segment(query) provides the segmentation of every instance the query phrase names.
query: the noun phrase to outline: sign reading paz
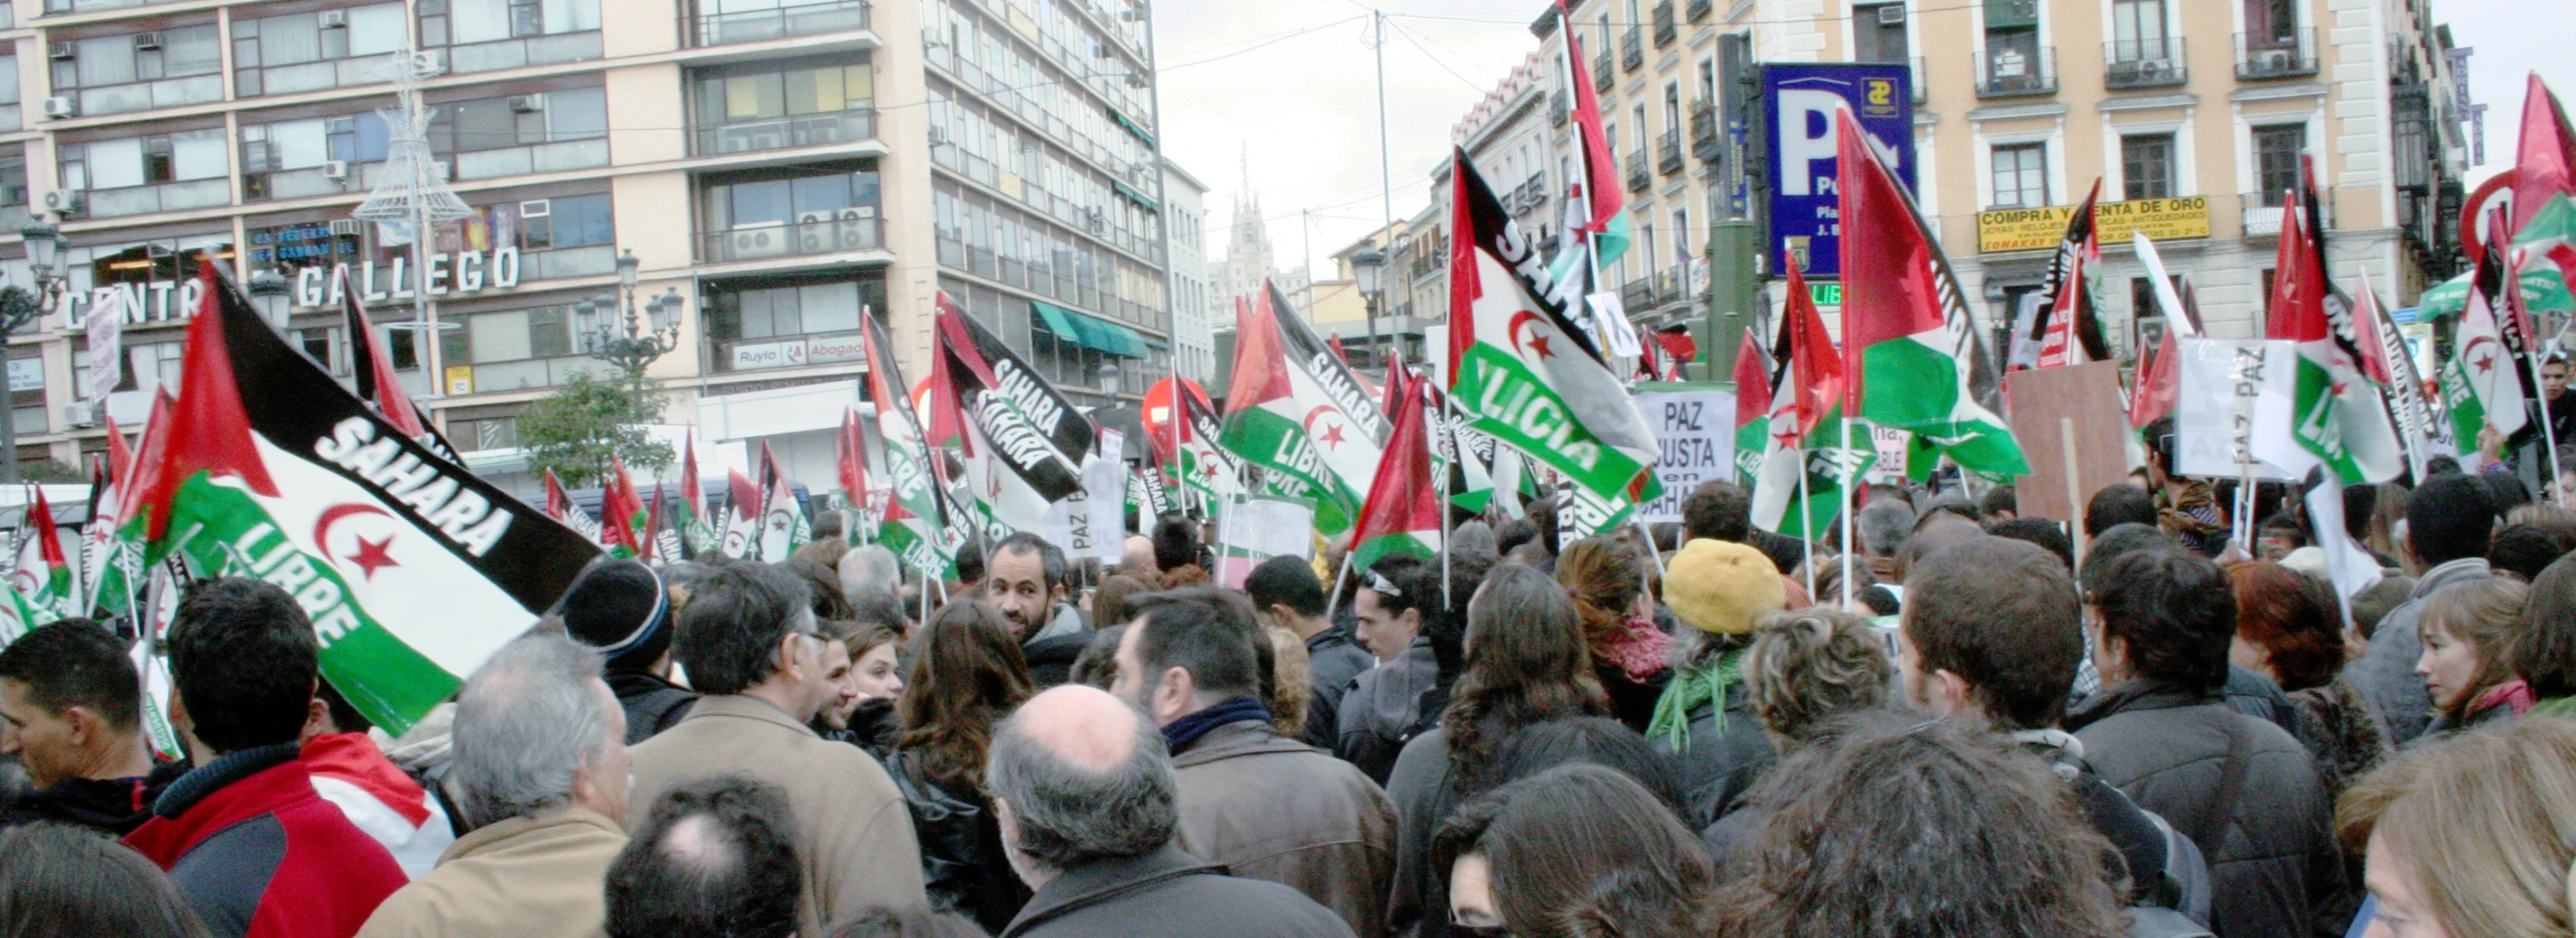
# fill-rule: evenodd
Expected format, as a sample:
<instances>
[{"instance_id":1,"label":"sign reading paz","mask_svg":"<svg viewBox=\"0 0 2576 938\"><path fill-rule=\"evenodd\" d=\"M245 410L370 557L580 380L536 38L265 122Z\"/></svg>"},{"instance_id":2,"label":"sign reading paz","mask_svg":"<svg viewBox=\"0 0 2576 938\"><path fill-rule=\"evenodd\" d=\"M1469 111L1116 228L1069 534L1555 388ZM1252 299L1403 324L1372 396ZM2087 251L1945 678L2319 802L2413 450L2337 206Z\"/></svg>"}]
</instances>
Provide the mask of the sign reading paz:
<instances>
[{"instance_id":1,"label":"sign reading paz","mask_svg":"<svg viewBox=\"0 0 2576 938\"><path fill-rule=\"evenodd\" d=\"M2096 204L2095 218L2101 244L2127 243L2135 231L2143 231L2152 241L2210 237L2207 197L2199 196L2158 199L2143 199ZM2075 205L2005 209L1980 212L1977 217L1979 252L2006 252L2052 249L2062 240Z\"/></svg>"},{"instance_id":2,"label":"sign reading paz","mask_svg":"<svg viewBox=\"0 0 2576 938\"><path fill-rule=\"evenodd\" d=\"M1703 481L1733 477L1735 394L1714 386L1691 384L1642 384L1632 400L1656 433L1661 448L1653 468L1664 488L1662 496L1640 507L1642 520L1649 523L1681 521L1681 502Z\"/></svg>"}]
</instances>

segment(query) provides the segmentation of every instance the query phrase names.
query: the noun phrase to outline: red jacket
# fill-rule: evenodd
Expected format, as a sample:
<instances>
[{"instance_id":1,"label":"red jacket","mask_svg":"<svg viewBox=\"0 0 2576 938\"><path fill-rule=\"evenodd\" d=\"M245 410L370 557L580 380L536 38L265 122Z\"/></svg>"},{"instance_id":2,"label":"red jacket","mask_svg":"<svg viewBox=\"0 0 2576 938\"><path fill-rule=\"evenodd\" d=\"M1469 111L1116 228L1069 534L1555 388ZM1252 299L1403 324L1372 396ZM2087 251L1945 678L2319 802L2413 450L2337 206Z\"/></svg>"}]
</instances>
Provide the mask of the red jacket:
<instances>
[{"instance_id":1,"label":"red jacket","mask_svg":"<svg viewBox=\"0 0 2576 938\"><path fill-rule=\"evenodd\" d=\"M171 785L156 804L153 817L124 841L168 872L211 931L218 935L252 938L350 938L383 900L408 880L386 850L315 793L309 771L291 743L232 752L195 770Z\"/></svg>"}]
</instances>

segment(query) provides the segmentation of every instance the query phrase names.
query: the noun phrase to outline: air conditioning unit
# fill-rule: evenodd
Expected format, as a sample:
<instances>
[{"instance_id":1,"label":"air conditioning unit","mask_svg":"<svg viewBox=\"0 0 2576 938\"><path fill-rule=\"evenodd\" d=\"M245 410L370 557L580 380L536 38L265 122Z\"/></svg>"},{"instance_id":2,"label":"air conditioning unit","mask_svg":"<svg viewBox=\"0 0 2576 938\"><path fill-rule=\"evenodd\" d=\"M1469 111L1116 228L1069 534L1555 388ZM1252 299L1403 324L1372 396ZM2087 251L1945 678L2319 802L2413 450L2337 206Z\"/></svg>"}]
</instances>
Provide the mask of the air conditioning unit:
<instances>
[{"instance_id":1,"label":"air conditioning unit","mask_svg":"<svg viewBox=\"0 0 2576 938\"><path fill-rule=\"evenodd\" d=\"M540 199L520 202L520 214L522 218L550 217L551 211L551 204L550 199Z\"/></svg>"},{"instance_id":2,"label":"air conditioning unit","mask_svg":"<svg viewBox=\"0 0 2576 938\"><path fill-rule=\"evenodd\" d=\"M454 168L452 163L445 161L433 161L431 171L432 178L442 181L455 181Z\"/></svg>"},{"instance_id":3,"label":"air conditioning unit","mask_svg":"<svg viewBox=\"0 0 2576 938\"><path fill-rule=\"evenodd\" d=\"M783 223L770 223L755 227L738 228L726 233L727 255L729 260L747 260L778 257L786 254L790 246L789 232Z\"/></svg>"},{"instance_id":4,"label":"air conditioning unit","mask_svg":"<svg viewBox=\"0 0 2576 938\"><path fill-rule=\"evenodd\" d=\"M323 29L347 28L347 10L322 10L319 14L319 27Z\"/></svg>"},{"instance_id":5,"label":"air conditioning unit","mask_svg":"<svg viewBox=\"0 0 2576 938\"><path fill-rule=\"evenodd\" d=\"M447 59L444 50L427 50L412 53L416 67L423 73L430 76L444 75L447 71Z\"/></svg>"},{"instance_id":6,"label":"air conditioning unit","mask_svg":"<svg viewBox=\"0 0 2576 938\"><path fill-rule=\"evenodd\" d=\"M67 428L76 429L92 427L99 425L99 412L102 402L87 402L64 405L64 423Z\"/></svg>"},{"instance_id":7,"label":"air conditioning unit","mask_svg":"<svg viewBox=\"0 0 2576 938\"><path fill-rule=\"evenodd\" d=\"M66 119L78 117L80 112L78 99L67 96L55 96L44 99L42 107L45 116L50 119Z\"/></svg>"},{"instance_id":8,"label":"air conditioning unit","mask_svg":"<svg viewBox=\"0 0 2576 938\"><path fill-rule=\"evenodd\" d=\"M2287 71L2293 66L2293 51L2284 49L2259 50L2255 57L2256 70L2262 72L2276 72Z\"/></svg>"},{"instance_id":9,"label":"air conditioning unit","mask_svg":"<svg viewBox=\"0 0 2576 938\"><path fill-rule=\"evenodd\" d=\"M134 35L134 47L138 50L157 50L163 48L163 33L156 31L146 31Z\"/></svg>"},{"instance_id":10,"label":"air conditioning unit","mask_svg":"<svg viewBox=\"0 0 2576 938\"><path fill-rule=\"evenodd\" d=\"M55 60L72 60L77 58L77 51L76 44L71 42L55 42L48 45L48 57Z\"/></svg>"},{"instance_id":11,"label":"air conditioning unit","mask_svg":"<svg viewBox=\"0 0 2576 938\"><path fill-rule=\"evenodd\" d=\"M1877 20L1882 25L1896 25L1903 24L1906 20L1906 9L1903 4L1897 3L1877 7Z\"/></svg>"},{"instance_id":12,"label":"air conditioning unit","mask_svg":"<svg viewBox=\"0 0 2576 938\"><path fill-rule=\"evenodd\" d=\"M55 189L47 192L43 198L43 205L47 211L64 217L79 216L85 212L85 196L81 191L72 189Z\"/></svg>"},{"instance_id":13,"label":"air conditioning unit","mask_svg":"<svg viewBox=\"0 0 2576 938\"><path fill-rule=\"evenodd\" d=\"M830 212L806 212L799 215L797 230L798 253L808 254L827 253L835 250L838 240L835 236L833 220Z\"/></svg>"},{"instance_id":14,"label":"air conditioning unit","mask_svg":"<svg viewBox=\"0 0 2576 938\"><path fill-rule=\"evenodd\" d=\"M717 143L717 153L740 153L783 148L788 144L784 125L775 122L727 127L720 130Z\"/></svg>"},{"instance_id":15,"label":"air conditioning unit","mask_svg":"<svg viewBox=\"0 0 2576 938\"><path fill-rule=\"evenodd\" d=\"M941 146L947 143L945 128L941 125L933 124L927 128L928 143L932 146Z\"/></svg>"},{"instance_id":16,"label":"air conditioning unit","mask_svg":"<svg viewBox=\"0 0 2576 938\"><path fill-rule=\"evenodd\" d=\"M328 232L334 236L358 236L362 230L360 221L353 219L336 219L328 221Z\"/></svg>"},{"instance_id":17,"label":"air conditioning unit","mask_svg":"<svg viewBox=\"0 0 2576 938\"><path fill-rule=\"evenodd\" d=\"M535 113L545 111L545 96L541 94L530 94L510 97L507 104L513 113Z\"/></svg>"},{"instance_id":18,"label":"air conditioning unit","mask_svg":"<svg viewBox=\"0 0 2576 938\"><path fill-rule=\"evenodd\" d=\"M352 167L349 161L331 160L323 164L324 174L327 178L337 181L345 181L350 178Z\"/></svg>"}]
</instances>

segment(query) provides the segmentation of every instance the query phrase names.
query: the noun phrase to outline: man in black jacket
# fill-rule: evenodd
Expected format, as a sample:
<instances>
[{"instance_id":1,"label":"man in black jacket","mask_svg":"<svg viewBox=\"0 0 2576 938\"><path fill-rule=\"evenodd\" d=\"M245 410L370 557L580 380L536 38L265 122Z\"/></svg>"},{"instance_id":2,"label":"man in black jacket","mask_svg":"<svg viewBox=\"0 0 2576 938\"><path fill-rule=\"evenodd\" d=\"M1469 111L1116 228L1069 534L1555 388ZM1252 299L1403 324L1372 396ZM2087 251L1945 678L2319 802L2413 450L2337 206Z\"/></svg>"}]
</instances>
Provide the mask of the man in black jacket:
<instances>
[{"instance_id":1,"label":"man in black jacket","mask_svg":"<svg viewBox=\"0 0 2576 938\"><path fill-rule=\"evenodd\" d=\"M1012 867L1036 893L1000 938L1162 938L1351 938L1351 929L1335 913L1285 885L1227 876L1224 868L1202 862L1172 844L1178 827L1177 784L1161 731L1141 712L1098 688L1067 684L1034 696L996 730L985 774Z\"/></svg>"},{"instance_id":2,"label":"man in black jacket","mask_svg":"<svg viewBox=\"0 0 2576 938\"><path fill-rule=\"evenodd\" d=\"M659 573L635 560L615 559L598 562L583 572L559 601L555 610L572 638L600 650L606 659L604 678L620 702L627 718L627 745L637 744L682 721L696 701L698 695L667 680L671 671L672 599ZM706 571L702 565L689 564L691 575Z\"/></svg>"},{"instance_id":3,"label":"man in black jacket","mask_svg":"<svg viewBox=\"0 0 2576 938\"><path fill-rule=\"evenodd\" d=\"M1898 632L1898 662L1911 704L1933 715L1977 714L2022 743L2071 783L2078 807L2119 852L2121 862L2110 863L2113 883L2125 885L2127 903L2176 909L2205 925L2209 914L2207 870L2197 848L2107 782L2085 761L2083 745L2060 728L2070 686L2083 653L2080 601L2064 566L2044 549L2022 541L1989 537L1958 544L1915 562Z\"/></svg>"},{"instance_id":4,"label":"man in black jacket","mask_svg":"<svg viewBox=\"0 0 2576 938\"><path fill-rule=\"evenodd\" d=\"M0 650L0 755L17 755L35 787L0 816L0 826L49 820L70 822L117 836L128 834L151 817L151 807L165 787L185 772L185 764L157 762L142 729L140 681L122 640L88 619L66 619L36 628Z\"/></svg>"},{"instance_id":5,"label":"man in black jacket","mask_svg":"<svg viewBox=\"0 0 2576 938\"><path fill-rule=\"evenodd\" d=\"M1373 655L1328 618L1323 584L1305 560L1292 556L1273 557L1250 571L1243 588L1266 623L1280 625L1298 634L1307 648L1312 693L1306 713L1306 741L1321 748L1331 748L1336 741L1338 706L1354 679L1377 664Z\"/></svg>"},{"instance_id":6,"label":"man in black jacket","mask_svg":"<svg viewBox=\"0 0 2576 938\"><path fill-rule=\"evenodd\" d=\"M2095 622L2090 643L2104 689L2070 713L2066 722L2103 778L2193 838L2209 861L2213 886L2211 926L2231 938L2276 938L2340 934L2352 915L2341 855L2330 828L2332 806L2308 750L2290 734L2268 721L2229 709L2222 695L2238 611L2230 582L2213 562L2186 551L2164 546L2129 554L2100 570L2087 570L2087 596Z\"/></svg>"}]
</instances>

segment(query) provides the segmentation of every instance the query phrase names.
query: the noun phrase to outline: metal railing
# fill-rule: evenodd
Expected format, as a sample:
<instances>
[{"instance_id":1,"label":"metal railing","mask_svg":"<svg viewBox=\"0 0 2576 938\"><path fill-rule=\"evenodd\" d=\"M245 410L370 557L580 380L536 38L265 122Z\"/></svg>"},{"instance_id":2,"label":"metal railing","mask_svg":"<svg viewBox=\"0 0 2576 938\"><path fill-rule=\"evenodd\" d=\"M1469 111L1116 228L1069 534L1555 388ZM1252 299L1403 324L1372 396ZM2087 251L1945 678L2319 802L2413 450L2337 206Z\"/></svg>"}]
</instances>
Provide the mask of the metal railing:
<instances>
[{"instance_id":1,"label":"metal railing","mask_svg":"<svg viewBox=\"0 0 2576 938\"><path fill-rule=\"evenodd\" d=\"M2058 90L2053 46L2025 47L2009 45L1974 53L1976 87L1979 98L1989 98L2054 94Z\"/></svg>"},{"instance_id":2,"label":"metal railing","mask_svg":"<svg viewBox=\"0 0 2576 938\"><path fill-rule=\"evenodd\" d=\"M836 253L883 248L883 219L874 214L874 208L842 210L838 213L807 213L831 216L800 221L738 226L728 230L700 232L702 263L717 264Z\"/></svg>"},{"instance_id":3,"label":"metal railing","mask_svg":"<svg viewBox=\"0 0 2576 938\"><path fill-rule=\"evenodd\" d=\"M1704 101L1694 105L1691 114L1691 151L1694 156L1704 162L1714 163L1720 160L1723 152L1718 131L1718 123L1713 105Z\"/></svg>"},{"instance_id":4,"label":"metal railing","mask_svg":"<svg viewBox=\"0 0 2576 938\"><path fill-rule=\"evenodd\" d=\"M1698 22L1706 18L1713 12L1714 4L1713 0L1689 0L1686 9L1686 18L1691 22Z\"/></svg>"},{"instance_id":5,"label":"metal railing","mask_svg":"<svg viewBox=\"0 0 2576 938\"><path fill-rule=\"evenodd\" d=\"M1626 161L1627 177L1627 186L1630 192L1642 191L1648 188L1651 182L1645 153L1641 149L1627 155Z\"/></svg>"},{"instance_id":6,"label":"metal railing","mask_svg":"<svg viewBox=\"0 0 2576 938\"><path fill-rule=\"evenodd\" d=\"M684 44L692 48L869 29L869 4L863 0L842 0L838 2L782 6L772 9L684 16L681 23Z\"/></svg>"},{"instance_id":7,"label":"metal railing","mask_svg":"<svg viewBox=\"0 0 2576 938\"><path fill-rule=\"evenodd\" d=\"M1549 112L1552 126L1563 126L1570 118L1570 96L1565 92L1559 91L1551 94Z\"/></svg>"},{"instance_id":8,"label":"metal railing","mask_svg":"<svg viewBox=\"0 0 2576 938\"><path fill-rule=\"evenodd\" d=\"M1621 301L1624 308L1631 313L1651 308L1656 304L1656 294L1654 278L1650 275L1638 277L1627 282L1621 289Z\"/></svg>"},{"instance_id":9,"label":"metal railing","mask_svg":"<svg viewBox=\"0 0 2576 938\"><path fill-rule=\"evenodd\" d=\"M1621 45L1623 69L1633 71L1641 67L1643 63L1643 44L1641 27L1632 25L1624 32Z\"/></svg>"},{"instance_id":10,"label":"metal railing","mask_svg":"<svg viewBox=\"0 0 2576 938\"><path fill-rule=\"evenodd\" d=\"M2112 89L2129 89L2187 84L2188 74L2185 36L2161 38L2122 40L2105 43L2105 87Z\"/></svg>"},{"instance_id":11,"label":"metal railing","mask_svg":"<svg viewBox=\"0 0 2576 938\"><path fill-rule=\"evenodd\" d=\"M694 130L692 156L706 156L830 145L872 139L875 135L873 111L868 108L833 113L698 126Z\"/></svg>"},{"instance_id":12,"label":"metal railing","mask_svg":"<svg viewBox=\"0 0 2576 938\"><path fill-rule=\"evenodd\" d=\"M1665 175L1670 175L1681 170L1685 166L1679 128L1666 130L1658 139L1657 154L1658 170Z\"/></svg>"},{"instance_id":13,"label":"metal railing","mask_svg":"<svg viewBox=\"0 0 2576 938\"><path fill-rule=\"evenodd\" d=\"M2313 75L2319 71L2314 28L2303 28L2284 32L2276 31L2268 34L2236 33L2236 75L2241 80L2256 80Z\"/></svg>"},{"instance_id":14,"label":"metal railing","mask_svg":"<svg viewBox=\"0 0 2576 938\"><path fill-rule=\"evenodd\" d=\"M1653 8L1651 16L1654 44L1659 48L1669 45L1677 39L1677 25L1675 19L1675 10L1672 0L1660 0Z\"/></svg>"},{"instance_id":15,"label":"metal railing","mask_svg":"<svg viewBox=\"0 0 2576 938\"><path fill-rule=\"evenodd\" d=\"M1613 60L1609 51L1605 49L1595 58L1592 76L1597 92L1606 92L1614 86L1616 81L1616 73L1613 68Z\"/></svg>"}]
</instances>

